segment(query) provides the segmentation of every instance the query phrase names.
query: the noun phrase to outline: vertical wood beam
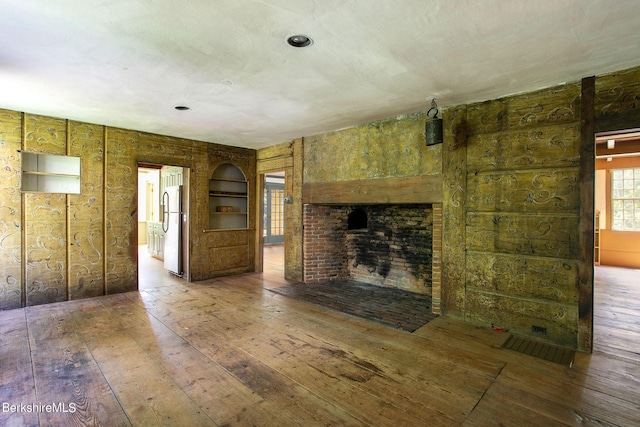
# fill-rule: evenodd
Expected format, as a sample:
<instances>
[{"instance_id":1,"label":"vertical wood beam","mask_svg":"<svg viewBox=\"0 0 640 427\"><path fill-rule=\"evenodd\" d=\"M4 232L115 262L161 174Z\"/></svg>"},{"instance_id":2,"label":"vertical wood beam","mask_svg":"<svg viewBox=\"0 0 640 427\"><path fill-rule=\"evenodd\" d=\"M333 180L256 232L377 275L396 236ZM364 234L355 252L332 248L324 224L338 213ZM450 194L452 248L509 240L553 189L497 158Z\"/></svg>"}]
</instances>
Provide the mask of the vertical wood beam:
<instances>
[{"instance_id":1,"label":"vertical wood beam","mask_svg":"<svg viewBox=\"0 0 640 427\"><path fill-rule=\"evenodd\" d=\"M107 153L107 146L108 130L107 126L103 126L103 158L102 181L102 186L103 190L102 197L102 229L103 243L102 247L103 253L102 261L103 279L103 286L102 295L107 295L107 280L108 276L107 274L108 262L107 255L108 251L107 228L107 182L108 158Z\"/></svg>"},{"instance_id":2,"label":"vertical wood beam","mask_svg":"<svg viewBox=\"0 0 640 427\"><path fill-rule=\"evenodd\" d=\"M26 211L26 198L24 192L23 194L20 187L21 197L21 264L21 306L26 308L27 300L26 298L27 290L26 282L27 278L27 236ZM21 151L24 151L26 147L26 115L23 111L21 114ZM20 165L22 171L22 162L21 160ZM20 183L22 186L22 177Z\"/></svg>"},{"instance_id":3,"label":"vertical wood beam","mask_svg":"<svg viewBox=\"0 0 640 427\"><path fill-rule=\"evenodd\" d=\"M304 142L302 138L293 140L293 155L292 186L290 195L294 201L291 205L289 233L291 238L289 245L287 264L285 270L285 279L295 282L301 281L303 276L303 256L302 225L303 217L302 190L304 162L303 157L303 146Z\"/></svg>"},{"instance_id":4,"label":"vertical wood beam","mask_svg":"<svg viewBox=\"0 0 640 427\"><path fill-rule=\"evenodd\" d=\"M467 106L461 106L444 112L445 127L443 147L443 198L442 219L443 223L441 311L445 316L464 318L465 314L466 284L466 245L465 240L466 216L467 178Z\"/></svg>"},{"instance_id":5,"label":"vertical wood beam","mask_svg":"<svg viewBox=\"0 0 640 427\"><path fill-rule=\"evenodd\" d=\"M66 241L65 249L66 253L66 283L65 290L66 292L65 301L71 300L71 276L72 272L71 261L71 250L70 245L72 241L71 230L71 217L70 213L71 205L71 198L70 194L65 194L65 213ZM65 155L71 155L71 135L70 122L67 118L65 121ZM80 179L82 179L82 169L81 172Z\"/></svg>"},{"instance_id":6,"label":"vertical wood beam","mask_svg":"<svg viewBox=\"0 0 640 427\"><path fill-rule=\"evenodd\" d=\"M581 135L579 177L580 175L580 208L579 241L580 250L579 259L579 300L578 349L587 352L592 352L593 346L593 297L594 275L594 203L595 169L595 77L587 77L582 80L581 109Z\"/></svg>"}]
</instances>

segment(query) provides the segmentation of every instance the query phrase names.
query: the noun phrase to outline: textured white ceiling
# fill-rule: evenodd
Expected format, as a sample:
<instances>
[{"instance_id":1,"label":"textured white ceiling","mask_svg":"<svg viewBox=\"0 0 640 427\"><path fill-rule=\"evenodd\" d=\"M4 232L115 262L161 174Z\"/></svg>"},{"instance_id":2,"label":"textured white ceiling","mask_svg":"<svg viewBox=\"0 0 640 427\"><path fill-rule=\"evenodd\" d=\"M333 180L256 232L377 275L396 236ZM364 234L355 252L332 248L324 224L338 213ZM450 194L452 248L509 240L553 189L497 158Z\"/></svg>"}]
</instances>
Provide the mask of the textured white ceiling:
<instances>
[{"instance_id":1,"label":"textured white ceiling","mask_svg":"<svg viewBox=\"0 0 640 427\"><path fill-rule=\"evenodd\" d=\"M392 116L428 109L433 96L441 107L495 98L640 65L640 5L637 0L368 0L3 0L0 6L0 108L5 108L236 146L258 148ZM286 37L300 32L315 40L311 47L299 49L286 45ZM192 109L182 113L172 108L181 103Z\"/></svg>"}]
</instances>

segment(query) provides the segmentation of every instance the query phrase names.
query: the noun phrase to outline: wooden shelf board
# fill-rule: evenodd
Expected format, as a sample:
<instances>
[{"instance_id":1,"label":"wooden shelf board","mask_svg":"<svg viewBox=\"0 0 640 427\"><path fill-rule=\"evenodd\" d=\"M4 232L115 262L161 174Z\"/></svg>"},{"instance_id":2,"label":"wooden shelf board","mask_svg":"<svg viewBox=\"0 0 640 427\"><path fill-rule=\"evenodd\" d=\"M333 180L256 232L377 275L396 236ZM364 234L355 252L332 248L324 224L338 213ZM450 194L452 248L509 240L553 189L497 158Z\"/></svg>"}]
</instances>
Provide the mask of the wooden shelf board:
<instances>
[{"instance_id":1,"label":"wooden shelf board","mask_svg":"<svg viewBox=\"0 0 640 427\"><path fill-rule=\"evenodd\" d=\"M215 179L210 179L210 181L217 181L228 182L243 183L247 184L249 182L245 180L226 179L222 178L213 178Z\"/></svg>"},{"instance_id":2,"label":"wooden shelf board","mask_svg":"<svg viewBox=\"0 0 640 427\"><path fill-rule=\"evenodd\" d=\"M24 169L23 174L28 175L48 176L55 177L64 177L71 178L80 179L80 176L76 174L68 174L54 173L39 171L35 171L25 170Z\"/></svg>"},{"instance_id":3,"label":"wooden shelf board","mask_svg":"<svg viewBox=\"0 0 640 427\"><path fill-rule=\"evenodd\" d=\"M248 213L246 212L210 212L210 215L248 215Z\"/></svg>"},{"instance_id":4,"label":"wooden shelf board","mask_svg":"<svg viewBox=\"0 0 640 427\"><path fill-rule=\"evenodd\" d=\"M208 197L215 197L234 198L246 198L249 196L245 193L231 194L210 192Z\"/></svg>"}]
</instances>

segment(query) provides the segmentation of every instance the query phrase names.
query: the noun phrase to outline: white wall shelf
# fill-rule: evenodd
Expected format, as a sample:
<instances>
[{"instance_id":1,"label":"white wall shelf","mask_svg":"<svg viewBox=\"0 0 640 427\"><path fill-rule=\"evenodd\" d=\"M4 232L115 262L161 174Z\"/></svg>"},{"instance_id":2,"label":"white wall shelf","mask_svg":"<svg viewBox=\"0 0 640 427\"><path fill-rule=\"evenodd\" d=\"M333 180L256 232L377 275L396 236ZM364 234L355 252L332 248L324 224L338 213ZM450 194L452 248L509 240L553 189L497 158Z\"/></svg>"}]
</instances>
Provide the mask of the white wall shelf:
<instances>
[{"instance_id":1,"label":"white wall shelf","mask_svg":"<svg viewBox=\"0 0 640 427\"><path fill-rule=\"evenodd\" d=\"M62 193L71 194L80 194L80 157L28 152L22 152L22 192L29 192Z\"/></svg>"},{"instance_id":2,"label":"white wall shelf","mask_svg":"<svg viewBox=\"0 0 640 427\"><path fill-rule=\"evenodd\" d=\"M246 229L248 226L248 182L245 178L241 170L234 165L226 163L219 166L214 172L209 182L209 221L210 229ZM220 211L220 209L228 209L231 211Z\"/></svg>"}]
</instances>

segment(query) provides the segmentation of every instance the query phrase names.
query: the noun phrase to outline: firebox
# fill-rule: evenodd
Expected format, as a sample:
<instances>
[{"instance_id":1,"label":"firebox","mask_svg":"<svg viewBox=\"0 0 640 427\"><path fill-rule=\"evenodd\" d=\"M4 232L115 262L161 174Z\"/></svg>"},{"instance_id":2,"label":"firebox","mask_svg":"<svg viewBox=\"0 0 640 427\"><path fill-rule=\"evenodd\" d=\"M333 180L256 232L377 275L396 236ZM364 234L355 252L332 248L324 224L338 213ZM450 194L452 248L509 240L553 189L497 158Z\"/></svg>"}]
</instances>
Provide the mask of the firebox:
<instances>
[{"instance_id":1,"label":"firebox","mask_svg":"<svg viewBox=\"0 0 640 427\"><path fill-rule=\"evenodd\" d=\"M432 296L433 238L433 206L428 204L368 205L333 205L305 204L304 209L304 281L308 283L347 279L383 286L398 288Z\"/></svg>"},{"instance_id":2,"label":"firebox","mask_svg":"<svg viewBox=\"0 0 640 427\"><path fill-rule=\"evenodd\" d=\"M355 230L366 229L368 225L368 217L364 209L359 207L355 207L348 215L348 230Z\"/></svg>"}]
</instances>

